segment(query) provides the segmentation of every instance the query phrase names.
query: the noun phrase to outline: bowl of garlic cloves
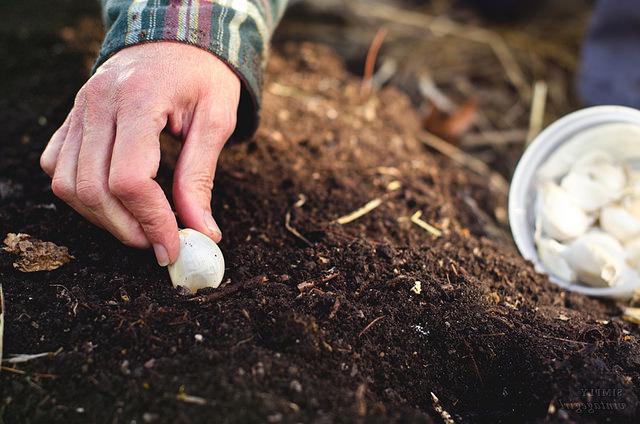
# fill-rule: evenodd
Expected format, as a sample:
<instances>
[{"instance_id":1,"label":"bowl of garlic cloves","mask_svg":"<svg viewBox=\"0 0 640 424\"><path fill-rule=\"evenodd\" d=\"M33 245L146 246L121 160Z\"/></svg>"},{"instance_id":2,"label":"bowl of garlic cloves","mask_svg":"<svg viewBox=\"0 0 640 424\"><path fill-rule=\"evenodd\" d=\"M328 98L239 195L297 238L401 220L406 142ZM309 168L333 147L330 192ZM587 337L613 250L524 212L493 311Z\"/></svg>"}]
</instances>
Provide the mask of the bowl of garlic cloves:
<instances>
[{"instance_id":1,"label":"bowl of garlic cloves","mask_svg":"<svg viewBox=\"0 0 640 424\"><path fill-rule=\"evenodd\" d=\"M598 106L581 110L565 116L548 127L533 140L518 163L511 185L509 196L509 219L515 242L524 258L533 262L537 271L548 275L551 281L564 288L593 296L627 299L640 287L640 111L622 106Z\"/></svg>"}]
</instances>

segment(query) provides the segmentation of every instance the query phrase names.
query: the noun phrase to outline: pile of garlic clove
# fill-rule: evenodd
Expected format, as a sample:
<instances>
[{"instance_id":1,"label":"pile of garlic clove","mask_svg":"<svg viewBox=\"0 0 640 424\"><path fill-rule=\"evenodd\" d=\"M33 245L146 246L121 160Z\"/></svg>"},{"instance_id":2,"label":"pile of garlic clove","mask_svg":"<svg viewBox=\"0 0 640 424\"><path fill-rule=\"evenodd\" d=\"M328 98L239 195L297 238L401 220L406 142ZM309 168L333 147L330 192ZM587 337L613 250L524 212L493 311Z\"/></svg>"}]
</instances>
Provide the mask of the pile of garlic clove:
<instances>
[{"instance_id":1,"label":"pile of garlic clove","mask_svg":"<svg viewBox=\"0 0 640 424\"><path fill-rule=\"evenodd\" d=\"M640 274L640 172L632 170L630 164L615 158L603 150L593 150L578 158L572 165L567 173L556 180L540 181L537 194L535 240L540 260L548 272L568 282L585 284L594 287L612 287L617 285L623 276L631 272Z\"/></svg>"}]
</instances>

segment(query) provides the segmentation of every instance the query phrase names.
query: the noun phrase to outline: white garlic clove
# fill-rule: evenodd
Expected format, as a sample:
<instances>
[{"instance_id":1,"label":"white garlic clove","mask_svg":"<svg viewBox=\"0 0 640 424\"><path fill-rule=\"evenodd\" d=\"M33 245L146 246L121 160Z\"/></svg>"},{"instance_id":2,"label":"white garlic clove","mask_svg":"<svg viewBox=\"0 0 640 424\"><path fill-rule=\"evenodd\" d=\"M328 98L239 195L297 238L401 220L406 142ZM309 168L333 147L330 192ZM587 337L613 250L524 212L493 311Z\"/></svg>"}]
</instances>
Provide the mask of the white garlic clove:
<instances>
[{"instance_id":1,"label":"white garlic clove","mask_svg":"<svg viewBox=\"0 0 640 424\"><path fill-rule=\"evenodd\" d=\"M225 268L224 257L218 245L206 235L192 229L183 229L179 231L180 243L180 253L176 262L168 266L170 277L174 287L182 286L193 292L206 287L210 287L217 288L222 281Z\"/></svg>"},{"instance_id":2,"label":"white garlic clove","mask_svg":"<svg viewBox=\"0 0 640 424\"><path fill-rule=\"evenodd\" d=\"M637 219L640 220L640 192L635 194L627 196L622 199L621 204L627 212L628 212Z\"/></svg>"},{"instance_id":3,"label":"white garlic clove","mask_svg":"<svg viewBox=\"0 0 640 424\"><path fill-rule=\"evenodd\" d=\"M577 237L585 233L595 220L573 202L573 201L567 192L555 183L546 181L539 191L539 213L541 217L541 225L544 235L560 241L567 241Z\"/></svg>"},{"instance_id":4,"label":"white garlic clove","mask_svg":"<svg viewBox=\"0 0 640 424\"><path fill-rule=\"evenodd\" d=\"M615 286L618 281L627 268L625 261L626 254L624 249L616 239L609 235L598 230L594 230L582 236L571 243L565 252L564 256L570 266L575 272L578 281L585 284L596 287L608 287Z\"/></svg>"},{"instance_id":5,"label":"white garlic clove","mask_svg":"<svg viewBox=\"0 0 640 424\"><path fill-rule=\"evenodd\" d=\"M587 153L578 159L572 168L571 172L585 175L595 183L605 188L615 198L619 197L622 193L627 183L627 178L624 167L618 163L606 152L599 150L595 150Z\"/></svg>"},{"instance_id":6,"label":"white garlic clove","mask_svg":"<svg viewBox=\"0 0 640 424\"><path fill-rule=\"evenodd\" d=\"M640 235L640 219L637 218L626 209L620 206L612 205L603 208L600 214L600 226L602 230L611 235L623 243Z\"/></svg>"},{"instance_id":7,"label":"white garlic clove","mask_svg":"<svg viewBox=\"0 0 640 424\"><path fill-rule=\"evenodd\" d=\"M640 272L640 237L629 242L625 245L626 257L627 264L635 270Z\"/></svg>"},{"instance_id":8,"label":"white garlic clove","mask_svg":"<svg viewBox=\"0 0 640 424\"><path fill-rule=\"evenodd\" d=\"M572 282L576 282L576 274L563 256L567 249L567 247L553 239L545 238L541 238L536 240L539 257L546 271L565 281Z\"/></svg>"},{"instance_id":9,"label":"white garlic clove","mask_svg":"<svg viewBox=\"0 0 640 424\"><path fill-rule=\"evenodd\" d=\"M609 190L607 186L593 179L586 173L572 171L563 178L561 182L561 186L571 197L578 206L588 212L594 212L617 198L617 195Z\"/></svg>"}]
</instances>

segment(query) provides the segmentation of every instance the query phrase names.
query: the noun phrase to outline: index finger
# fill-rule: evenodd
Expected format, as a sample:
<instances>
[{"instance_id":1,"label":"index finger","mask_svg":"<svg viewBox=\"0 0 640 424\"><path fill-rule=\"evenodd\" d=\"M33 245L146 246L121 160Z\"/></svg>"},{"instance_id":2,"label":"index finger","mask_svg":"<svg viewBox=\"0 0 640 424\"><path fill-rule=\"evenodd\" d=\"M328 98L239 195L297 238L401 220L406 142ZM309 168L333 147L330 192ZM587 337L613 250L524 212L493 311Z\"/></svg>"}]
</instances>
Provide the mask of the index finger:
<instances>
[{"instance_id":1,"label":"index finger","mask_svg":"<svg viewBox=\"0 0 640 424\"><path fill-rule=\"evenodd\" d=\"M118 116L116 133L109 174L109 190L139 222L154 250L158 262L162 267L176 261L179 254L179 242L177 222L164 192L154 179L159 166L160 158L159 135L166 122L166 117L158 116L153 117L131 118L125 115L122 117ZM138 110L135 116L141 116Z\"/></svg>"}]
</instances>

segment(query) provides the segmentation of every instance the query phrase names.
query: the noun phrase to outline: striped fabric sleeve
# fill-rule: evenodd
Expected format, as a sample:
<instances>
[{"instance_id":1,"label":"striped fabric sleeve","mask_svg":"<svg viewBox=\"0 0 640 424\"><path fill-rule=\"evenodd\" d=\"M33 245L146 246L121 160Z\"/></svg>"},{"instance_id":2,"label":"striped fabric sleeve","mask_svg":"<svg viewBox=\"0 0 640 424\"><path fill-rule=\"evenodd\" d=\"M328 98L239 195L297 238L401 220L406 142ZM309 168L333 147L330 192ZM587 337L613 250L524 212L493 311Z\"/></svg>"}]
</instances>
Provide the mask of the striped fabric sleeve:
<instances>
[{"instance_id":1,"label":"striped fabric sleeve","mask_svg":"<svg viewBox=\"0 0 640 424\"><path fill-rule=\"evenodd\" d=\"M285 10L287 0L101 0L103 17L106 29L106 36L94 67L94 71L113 54L126 47L142 43L160 41L175 41L190 44L209 51L227 63L241 79L243 87L238 112L238 124L233 138L240 139L252 135L258 125L263 73L268 53L270 37Z\"/></svg>"}]
</instances>

